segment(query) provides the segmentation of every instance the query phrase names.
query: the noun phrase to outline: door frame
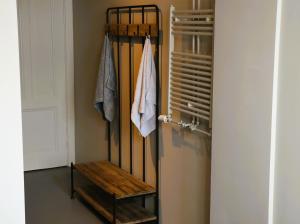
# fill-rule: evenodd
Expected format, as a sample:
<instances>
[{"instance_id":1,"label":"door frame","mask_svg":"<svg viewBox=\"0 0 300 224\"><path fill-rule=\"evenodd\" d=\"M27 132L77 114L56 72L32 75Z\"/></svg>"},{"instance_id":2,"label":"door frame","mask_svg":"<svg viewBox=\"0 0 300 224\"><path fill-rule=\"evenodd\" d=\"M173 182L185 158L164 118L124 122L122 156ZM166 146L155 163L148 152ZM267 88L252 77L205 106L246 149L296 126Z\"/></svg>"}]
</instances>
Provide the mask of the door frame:
<instances>
[{"instance_id":1,"label":"door frame","mask_svg":"<svg viewBox=\"0 0 300 224\"><path fill-rule=\"evenodd\" d=\"M75 93L74 60L74 43L73 20L73 0L64 0L65 4L65 29L66 33L65 37L66 49L66 89L67 123L67 164L69 165L75 162Z\"/></svg>"}]
</instances>

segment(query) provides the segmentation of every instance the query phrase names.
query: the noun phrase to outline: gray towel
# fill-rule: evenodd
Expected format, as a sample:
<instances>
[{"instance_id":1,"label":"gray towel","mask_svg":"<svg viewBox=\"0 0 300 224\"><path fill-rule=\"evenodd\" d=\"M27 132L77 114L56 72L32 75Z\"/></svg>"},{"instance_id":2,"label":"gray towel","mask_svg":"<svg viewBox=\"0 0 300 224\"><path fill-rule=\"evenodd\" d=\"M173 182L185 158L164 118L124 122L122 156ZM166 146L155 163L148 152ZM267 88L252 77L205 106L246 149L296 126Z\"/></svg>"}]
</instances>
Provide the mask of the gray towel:
<instances>
[{"instance_id":1,"label":"gray towel","mask_svg":"<svg viewBox=\"0 0 300 224\"><path fill-rule=\"evenodd\" d=\"M115 112L115 107L116 85L116 74L114 66L113 54L110 42L108 35L105 35L100 64L96 91L95 100L95 107L98 112L103 112L105 119L111 122L113 120Z\"/></svg>"}]
</instances>

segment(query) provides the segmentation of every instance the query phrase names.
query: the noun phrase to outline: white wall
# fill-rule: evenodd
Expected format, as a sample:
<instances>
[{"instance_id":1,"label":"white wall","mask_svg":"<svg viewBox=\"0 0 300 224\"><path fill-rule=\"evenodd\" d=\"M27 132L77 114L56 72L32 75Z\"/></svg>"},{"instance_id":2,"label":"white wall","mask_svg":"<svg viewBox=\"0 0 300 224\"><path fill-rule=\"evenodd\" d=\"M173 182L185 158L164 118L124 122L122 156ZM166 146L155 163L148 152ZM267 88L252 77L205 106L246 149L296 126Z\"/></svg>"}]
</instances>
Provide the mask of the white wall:
<instances>
[{"instance_id":1,"label":"white wall","mask_svg":"<svg viewBox=\"0 0 300 224\"><path fill-rule=\"evenodd\" d=\"M270 159L271 124L275 42L276 6L277 2L273 0L229 0L225 1L216 0L216 32L215 55L214 101L213 124L212 167L211 224L268 224Z\"/></svg>"},{"instance_id":2,"label":"white wall","mask_svg":"<svg viewBox=\"0 0 300 224\"><path fill-rule=\"evenodd\" d=\"M275 211L274 224L296 224L300 223L300 218L299 214L300 208L300 135L300 126L300 59L299 55L300 49L300 28L300 0L284 0L283 2L281 38L280 57L279 82L278 105L277 143L275 189Z\"/></svg>"},{"instance_id":3,"label":"white wall","mask_svg":"<svg viewBox=\"0 0 300 224\"><path fill-rule=\"evenodd\" d=\"M11 224L25 224L24 197L23 168L22 135L21 112L20 78L19 65L18 30L17 21L17 12L16 1L8 0L0 0L0 7L0 79L0 137L0 181L1 202L0 205L0 223Z\"/></svg>"}]
</instances>

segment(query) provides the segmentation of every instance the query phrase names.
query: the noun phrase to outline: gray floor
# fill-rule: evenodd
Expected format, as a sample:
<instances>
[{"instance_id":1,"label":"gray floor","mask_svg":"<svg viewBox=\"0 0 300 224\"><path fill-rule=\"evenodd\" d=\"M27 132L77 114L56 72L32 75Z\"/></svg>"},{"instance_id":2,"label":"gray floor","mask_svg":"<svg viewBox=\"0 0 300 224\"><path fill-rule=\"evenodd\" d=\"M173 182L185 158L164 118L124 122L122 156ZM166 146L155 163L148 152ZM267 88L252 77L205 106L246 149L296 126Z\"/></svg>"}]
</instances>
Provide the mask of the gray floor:
<instances>
[{"instance_id":1,"label":"gray floor","mask_svg":"<svg viewBox=\"0 0 300 224\"><path fill-rule=\"evenodd\" d=\"M25 186L26 208L26 224L103 224L100 218L90 209L77 199L71 200L69 194L69 182L70 178L69 173L69 169L65 168L58 168L56 169L28 172L25 173Z\"/></svg>"}]
</instances>

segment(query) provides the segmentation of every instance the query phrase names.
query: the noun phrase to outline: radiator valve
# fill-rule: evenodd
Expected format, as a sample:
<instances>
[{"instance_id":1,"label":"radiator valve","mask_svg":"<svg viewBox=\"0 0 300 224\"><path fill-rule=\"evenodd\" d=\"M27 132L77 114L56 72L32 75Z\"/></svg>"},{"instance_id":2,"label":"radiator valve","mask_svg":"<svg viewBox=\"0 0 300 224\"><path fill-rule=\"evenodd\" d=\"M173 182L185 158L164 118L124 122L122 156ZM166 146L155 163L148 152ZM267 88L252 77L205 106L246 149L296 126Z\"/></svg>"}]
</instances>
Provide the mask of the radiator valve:
<instances>
[{"instance_id":1,"label":"radiator valve","mask_svg":"<svg viewBox=\"0 0 300 224\"><path fill-rule=\"evenodd\" d=\"M169 123L173 120L172 119L171 115L160 115L158 118L158 120L164 123Z\"/></svg>"}]
</instances>

